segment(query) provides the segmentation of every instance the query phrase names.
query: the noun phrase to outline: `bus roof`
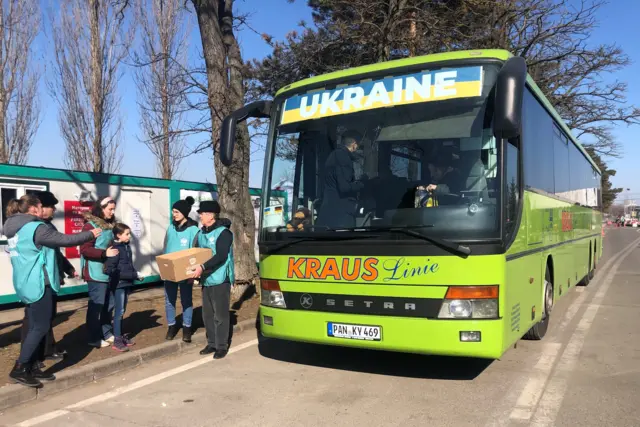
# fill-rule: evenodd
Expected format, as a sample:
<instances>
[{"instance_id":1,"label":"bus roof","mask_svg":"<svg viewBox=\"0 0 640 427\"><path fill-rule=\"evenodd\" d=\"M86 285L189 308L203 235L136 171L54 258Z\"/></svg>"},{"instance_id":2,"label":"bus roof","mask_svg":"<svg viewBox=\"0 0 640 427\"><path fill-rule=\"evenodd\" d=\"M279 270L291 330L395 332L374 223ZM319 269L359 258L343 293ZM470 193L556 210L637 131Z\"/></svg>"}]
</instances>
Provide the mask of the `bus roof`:
<instances>
[{"instance_id":1,"label":"bus roof","mask_svg":"<svg viewBox=\"0 0 640 427\"><path fill-rule=\"evenodd\" d=\"M508 50L487 49L485 50L475 50L457 51L406 58L351 68L337 71L301 80L285 86L276 93L276 97L288 92L308 86L324 82L329 82L386 70L392 70L409 66L448 61L453 61L475 59L494 59L505 61L514 56ZM527 85L551 115L597 171L602 174L598 166L574 136L569 128L538 86L529 74L527 78Z\"/></svg>"}]
</instances>

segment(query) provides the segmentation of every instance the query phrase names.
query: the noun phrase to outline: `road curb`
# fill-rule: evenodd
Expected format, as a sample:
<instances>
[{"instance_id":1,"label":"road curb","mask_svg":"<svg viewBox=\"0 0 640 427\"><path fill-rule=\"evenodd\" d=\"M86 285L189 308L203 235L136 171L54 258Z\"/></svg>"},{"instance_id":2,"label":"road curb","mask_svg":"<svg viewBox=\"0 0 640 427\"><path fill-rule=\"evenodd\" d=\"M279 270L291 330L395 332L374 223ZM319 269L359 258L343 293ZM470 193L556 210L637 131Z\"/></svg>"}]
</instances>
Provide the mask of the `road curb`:
<instances>
[{"instance_id":1,"label":"road curb","mask_svg":"<svg viewBox=\"0 0 640 427\"><path fill-rule=\"evenodd\" d=\"M180 340L169 341L95 362L80 367L67 369L56 374L56 381L44 384L43 388L35 389L16 384L12 384L0 387L0 412L39 398L45 398L57 393L98 380L122 371L136 367L157 359L194 350L206 343L205 332L200 332L193 335L191 343L185 343ZM238 333L255 328L255 319L248 319L233 326L234 333Z\"/></svg>"}]
</instances>

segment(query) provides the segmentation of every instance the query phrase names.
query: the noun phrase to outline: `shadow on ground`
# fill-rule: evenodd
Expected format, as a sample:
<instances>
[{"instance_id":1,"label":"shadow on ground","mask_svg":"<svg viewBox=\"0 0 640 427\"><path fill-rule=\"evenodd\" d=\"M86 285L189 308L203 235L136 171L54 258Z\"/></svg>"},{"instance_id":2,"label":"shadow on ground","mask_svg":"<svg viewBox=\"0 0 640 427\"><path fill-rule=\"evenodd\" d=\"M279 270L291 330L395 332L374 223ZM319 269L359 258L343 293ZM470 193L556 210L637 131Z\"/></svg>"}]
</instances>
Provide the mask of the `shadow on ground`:
<instances>
[{"instance_id":1,"label":"shadow on ground","mask_svg":"<svg viewBox=\"0 0 640 427\"><path fill-rule=\"evenodd\" d=\"M82 324L66 334L62 338L58 340L57 348L64 349L67 353L63 360L51 366L48 371L54 373L76 365L86 358L95 348L87 346L87 337L88 337L86 325ZM155 310L151 309L132 313L123 320L123 333L126 333L133 338L140 333L145 330L161 326L159 322L160 316L156 314ZM104 351L109 349L96 349L94 351Z\"/></svg>"},{"instance_id":2,"label":"shadow on ground","mask_svg":"<svg viewBox=\"0 0 640 427\"><path fill-rule=\"evenodd\" d=\"M473 380L492 364L493 360L456 357L433 356L370 350L292 342L265 338L258 333L260 354L264 357L280 361L317 367L391 376L425 379L452 380Z\"/></svg>"}]
</instances>

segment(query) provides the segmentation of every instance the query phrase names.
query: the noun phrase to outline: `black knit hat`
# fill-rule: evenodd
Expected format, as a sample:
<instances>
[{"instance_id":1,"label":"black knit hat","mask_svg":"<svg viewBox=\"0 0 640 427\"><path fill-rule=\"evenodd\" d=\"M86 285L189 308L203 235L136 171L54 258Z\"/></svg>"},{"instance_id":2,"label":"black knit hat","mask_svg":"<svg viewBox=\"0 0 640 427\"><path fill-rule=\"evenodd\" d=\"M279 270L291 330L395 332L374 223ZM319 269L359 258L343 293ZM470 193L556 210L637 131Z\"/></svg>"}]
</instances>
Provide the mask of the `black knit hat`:
<instances>
[{"instance_id":1,"label":"black knit hat","mask_svg":"<svg viewBox=\"0 0 640 427\"><path fill-rule=\"evenodd\" d=\"M43 207L54 207L58 204L58 200L51 192L47 191L40 191L36 193L36 196L40 201Z\"/></svg>"},{"instance_id":2,"label":"black knit hat","mask_svg":"<svg viewBox=\"0 0 640 427\"><path fill-rule=\"evenodd\" d=\"M173 204L172 208L178 210L184 217L188 217L189 213L191 212L191 208L193 204L186 200L179 200Z\"/></svg>"},{"instance_id":3,"label":"black knit hat","mask_svg":"<svg viewBox=\"0 0 640 427\"><path fill-rule=\"evenodd\" d=\"M202 213L206 212L210 213L219 214L221 211L221 207L219 203L215 200L210 200L212 201L204 201L200 203L200 207L198 211L198 213Z\"/></svg>"}]
</instances>

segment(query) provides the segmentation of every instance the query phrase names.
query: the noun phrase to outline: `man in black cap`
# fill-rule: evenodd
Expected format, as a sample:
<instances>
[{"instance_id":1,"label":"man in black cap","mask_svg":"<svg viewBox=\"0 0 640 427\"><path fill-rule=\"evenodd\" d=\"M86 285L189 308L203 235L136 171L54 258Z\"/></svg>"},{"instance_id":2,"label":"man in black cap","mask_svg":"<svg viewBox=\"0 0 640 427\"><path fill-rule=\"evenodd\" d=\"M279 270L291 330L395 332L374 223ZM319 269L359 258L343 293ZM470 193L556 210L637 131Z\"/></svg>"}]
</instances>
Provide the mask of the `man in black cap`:
<instances>
[{"instance_id":1,"label":"man in black cap","mask_svg":"<svg viewBox=\"0 0 640 427\"><path fill-rule=\"evenodd\" d=\"M199 213L202 227L197 239L198 247L212 249L212 258L203 264L196 267L192 277L199 278L202 286L202 314L207 336L207 346L199 353L203 355L214 353L213 359L221 359L227 355L229 346L230 318L229 306L231 286L234 280L233 234L230 229L231 223L228 219L220 218L221 207L217 201L202 201L200 205Z\"/></svg>"},{"instance_id":2,"label":"man in black cap","mask_svg":"<svg viewBox=\"0 0 640 427\"><path fill-rule=\"evenodd\" d=\"M45 359L50 360L59 361L63 359L65 352L56 350L56 342L53 333L53 319L52 325L42 342L41 342L37 353L38 357L38 362L42 364ZM41 191L36 194L42 205L42 214L40 218L52 229L58 231L52 222L58 201L56 197L49 191ZM69 278L74 278L79 276L71 263L61 252L58 247L56 250L56 257L60 274L60 285L64 284L64 274L67 274ZM25 308L25 316L22 326L22 341L27 335L29 319ZM54 319L57 311L57 302L54 293L52 315Z\"/></svg>"},{"instance_id":3,"label":"man in black cap","mask_svg":"<svg viewBox=\"0 0 640 427\"><path fill-rule=\"evenodd\" d=\"M362 137L357 131L346 131L341 137L340 145L327 157L324 167L325 172L322 202L318 212L317 225L332 228L347 228L356 226L357 193L365 187L361 181L356 181L354 169L354 155L360 144Z\"/></svg>"}]
</instances>

